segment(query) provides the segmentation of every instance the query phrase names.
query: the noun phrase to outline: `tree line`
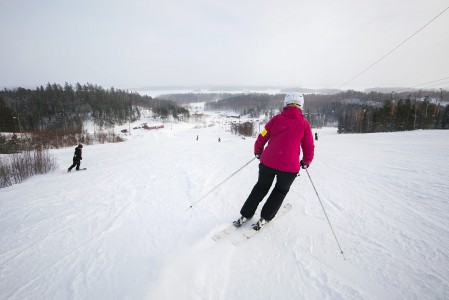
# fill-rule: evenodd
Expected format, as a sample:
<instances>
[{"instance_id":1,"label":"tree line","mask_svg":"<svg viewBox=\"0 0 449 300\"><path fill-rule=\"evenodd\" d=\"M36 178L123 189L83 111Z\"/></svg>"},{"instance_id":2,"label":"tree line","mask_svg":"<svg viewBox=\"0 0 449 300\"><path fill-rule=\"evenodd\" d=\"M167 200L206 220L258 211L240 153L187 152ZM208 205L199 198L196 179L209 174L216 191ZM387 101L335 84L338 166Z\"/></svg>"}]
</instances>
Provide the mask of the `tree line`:
<instances>
[{"instance_id":1,"label":"tree line","mask_svg":"<svg viewBox=\"0 0 449 300\"><path fill-rule=\"evenodd\" d=\"M45 88L41 86L34 90L21 88L0 91L0 106L2 110L2 121L0 130L7 131L17 128L19 120L13 120L14 117L20 120L20 126L26 131L48 130L55 128L62 128L66 130L79 130L83 121L92 120L96 125L101 126L112 124L119 124L140 119L140 108L147 108L152 110L154 114L163 117L173 115L176 119L180 113L188 115L188 111L171 101L156 99L136 93L113 88L105 89L100 86L89 84L82 85L78 83L74 87L66 82L64 86L55 83L53 84L48 83ZM6 105L7 110L3 112Z\"/></svg>"},{"instance_id":2,"label":"tree line","mask_svg":"<svg viewBox=\"0 0 449 300\"><path fill-rule=\"evenodd\" d=\"M251 93L247 94L243 94L231 95L228 97L215 101L210 101L205 103L205 110L211 110L215 111L226 110L231 110L244 115L248 115L252 117L258 117L262 114L268 115L274 110L279 110L282 106L282 102L285 95L278 94L276 95L260 93Z\"/></svg>"},{"instance_id":3,"label":"tree line","mask_svg":"<svg viewBox=\"0 0 449 300\"><path fill-rule=\"evenodd\" d=\"M0 132L30 132L34 135L43 133L54 137L71 136L70 141L88 137L83 127L86 121L92 121L98 128L109 127L139 120L142 109L149 109L158 117L189 118L189 112L177 103L202 100L206 102L205 109L214 111L229 110L252 117L259 117L263 115L270 117L282 110L284 94L270 94L258 93L236 94L225 93L164 95L162 100L114 88L104 89L100 86L89 84L82 85L77 83L74 87L66 82L64 86L48 83L45 88L41 86L33 90L21 88L0 91ZM350 90L338 93L325 95L319 94L305 94L304 114L313 127L330 126L338 126L340 133L389 131L436 128L448 129L448 106L442 104L442 100L447 99L449 94L445 91L419 91L412 95L404 93L381 93L372 91L367 93Z\"/></svg>"},{"instance_id":4,"label":"tree line","mask_svg":"<svg viewBox=\"0 0 449 300\"><path fill-rule=\"evenodd\" d=\"M422 129L449 129L449 119L448 115L449 105L445 105L444 99L448 99L448 92L443 90L418 91L414 94L406 92L391 93L383 93L372 91L367 93L349 90L342 92L328 95L314 94L306 94L303 114L314 128L325 126L338 126L338 133L361 133L385 131L392 131ZM258 117L262 114L271 117L282 109L284 94L240 94L231 96L227 98L205 103L205 110L231 110L250 117Z\"/></svg>"},{"instance_id":5,"label":"tree line","mask_svg":"<svg viewBox=\"0 0 449 300\"><path fill-rule=\"evenodd\" d=\"M405 98L401 98L394 100L389 99L384 101L380 106L375 107L368 105L358 105L354 104L349 106L340 114L338 124L338 133L361 133L380 132L405 131L419 129L449 129L449 105L444 105L440 102L442 98L431 98L427 96L421 99L418 98L412 99L410 95Z\"/></svg>"},{"instance_id":6,"label":"tree line","mask_svg":"<svg viewBox=\"0 0 449 300\"><path fill-rule=\"evenodd\" d=\"M45 88L41 86L34 89L19 88L15 89L5 89L0 92L0 132L22 133L26 132L35 137L44 135L52 139L68 136L85 135L84 125L86 121L91 121L98 128L109 128L115 125L120 125L138 120L141 114L141 109L150 109L154 116L165 118L172 116L176 118L189 116L189 111L171 101L158 99L136 93L113 88L105 89L98 85L88 84L82 85L78 83L74 86L67 83L63 86L55 83L48 83Z\"/></svg>"}]
</instances>

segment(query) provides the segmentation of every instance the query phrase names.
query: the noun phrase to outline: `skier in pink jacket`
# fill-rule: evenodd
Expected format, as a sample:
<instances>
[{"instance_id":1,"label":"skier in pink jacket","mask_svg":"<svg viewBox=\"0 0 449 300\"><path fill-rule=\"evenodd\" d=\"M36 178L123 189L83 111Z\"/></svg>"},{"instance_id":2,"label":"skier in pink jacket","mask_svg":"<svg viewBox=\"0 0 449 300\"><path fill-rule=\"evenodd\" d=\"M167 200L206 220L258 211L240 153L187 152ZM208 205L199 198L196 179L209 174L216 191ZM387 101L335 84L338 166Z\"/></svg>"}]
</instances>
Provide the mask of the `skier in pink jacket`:
<instances>
[{"instance_id":1,"label":"skier in pink jacket","mask_svg":"<svg viewBox=\"0 0 449 300\"><path fill-rule=\"evenodd\" d=\"M259 204L268 193L276 176L276 182L275 186L263 207L261 213L261 217L257 223L253 225L253 229L258 230L264 225L269 222L274 218L298 173L301 167L304 169L308 168L312 161L314 156L314 145L313 134L310 125L303 115L302 110L304 106L304 96L299 93L293 92L286 95L284 101L284 107L282 112L274 117L266 124L264 129L259 135L255 143L254 150L255 156L260 159L258 180L240 211L241 217L233 223L236 227L240 227L244 223L252 218ZM304 155L300 161L300 155L301 148Z\"/></svg>"}]
</instances>

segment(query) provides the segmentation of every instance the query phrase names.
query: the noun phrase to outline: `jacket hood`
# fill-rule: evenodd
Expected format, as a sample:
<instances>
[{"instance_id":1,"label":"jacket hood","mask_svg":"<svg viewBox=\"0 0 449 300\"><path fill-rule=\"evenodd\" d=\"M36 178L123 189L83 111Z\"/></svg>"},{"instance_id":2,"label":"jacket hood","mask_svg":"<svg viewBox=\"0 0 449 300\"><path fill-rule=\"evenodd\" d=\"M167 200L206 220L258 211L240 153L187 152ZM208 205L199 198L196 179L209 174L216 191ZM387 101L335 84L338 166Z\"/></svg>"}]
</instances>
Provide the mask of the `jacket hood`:
<instances>
[{"instance_id":1,"label":"jacket hood","mask_svg":"<svg viewBox=\"0 0 449 300\"><path fill-rule=\"evenodd\" d=\"M300 109L293 106L287 106L285 107L284 107L282 112L280 113L284 116L290 118L298 119L302 117L302 112Z\"/></svg>"}]
</instances>

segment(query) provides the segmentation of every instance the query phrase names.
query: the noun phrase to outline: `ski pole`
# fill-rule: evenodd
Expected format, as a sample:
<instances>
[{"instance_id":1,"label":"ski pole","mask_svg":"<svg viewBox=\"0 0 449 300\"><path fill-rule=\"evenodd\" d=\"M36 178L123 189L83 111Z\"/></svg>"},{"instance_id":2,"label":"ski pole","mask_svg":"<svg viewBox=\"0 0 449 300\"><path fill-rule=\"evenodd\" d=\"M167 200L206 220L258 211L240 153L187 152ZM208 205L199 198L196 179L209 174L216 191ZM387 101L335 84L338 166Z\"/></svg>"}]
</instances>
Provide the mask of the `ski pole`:
<instances>
[{"instance_id":1,"label":"ski pole","mask_svg":"<svg viewBox=\"0 0 449 300\"><path fill-rule=\"evenodd\" d=\"M185 210L188 210L198 203L207 196L213 191L217 188L223 184L232 177L249 164L255 159L257 158L255 157L248 162L232 174L227 178L220 183L207 193L199 199L196 201Z\"/></svg>"},{"instance_id":2,"label":"ski pole","mask_svg":"<svg viewBox=\"0 0 449 300\"><path fill-rule=\"evenodd\" d=\"M346 260L339 242L333 228L326 212L319 195L317 191L309 173L307 169L305 169L307 174L314 189L320 203L326 218L334 236L341 253L344 259L345 260Z\"/></svg>"}]
</instances>

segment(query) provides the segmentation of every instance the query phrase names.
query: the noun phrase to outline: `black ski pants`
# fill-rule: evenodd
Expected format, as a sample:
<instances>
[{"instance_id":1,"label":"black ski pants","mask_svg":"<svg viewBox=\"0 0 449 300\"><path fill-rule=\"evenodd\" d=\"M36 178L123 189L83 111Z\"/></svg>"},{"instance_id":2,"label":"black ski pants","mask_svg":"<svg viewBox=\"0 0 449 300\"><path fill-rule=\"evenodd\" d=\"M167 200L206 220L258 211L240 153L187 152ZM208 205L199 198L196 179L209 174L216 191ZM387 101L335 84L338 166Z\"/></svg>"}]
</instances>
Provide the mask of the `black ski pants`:
<instances>
[{"instance_id":1,"label":"black ski pants","mask_svg":"<svg viewBox=\"0 0 449 300\"><path fill-rule=\"evenodd\" d=\"M276 183L273 189L263 207L261 213L261 217L270 222L275 216L281 206L283 201L296 177L298 173L283 172L266 166L260 162L259 167L259 171L258 180L240 211L241 215L247 218L252 218L259 204L268 193L276 176Z\"/></svg>"},{"instance_id":2,"label":"black ski pants","mask_svg":"<svg viewBox=\"0 0 449 300\"><path fill-rule=\"evenodd\" d=\"M78 159L73 159L73 163L68 169L69 171L76 166L76 170L79 170L81 161Z\"/></svg>"}]
</instances>

